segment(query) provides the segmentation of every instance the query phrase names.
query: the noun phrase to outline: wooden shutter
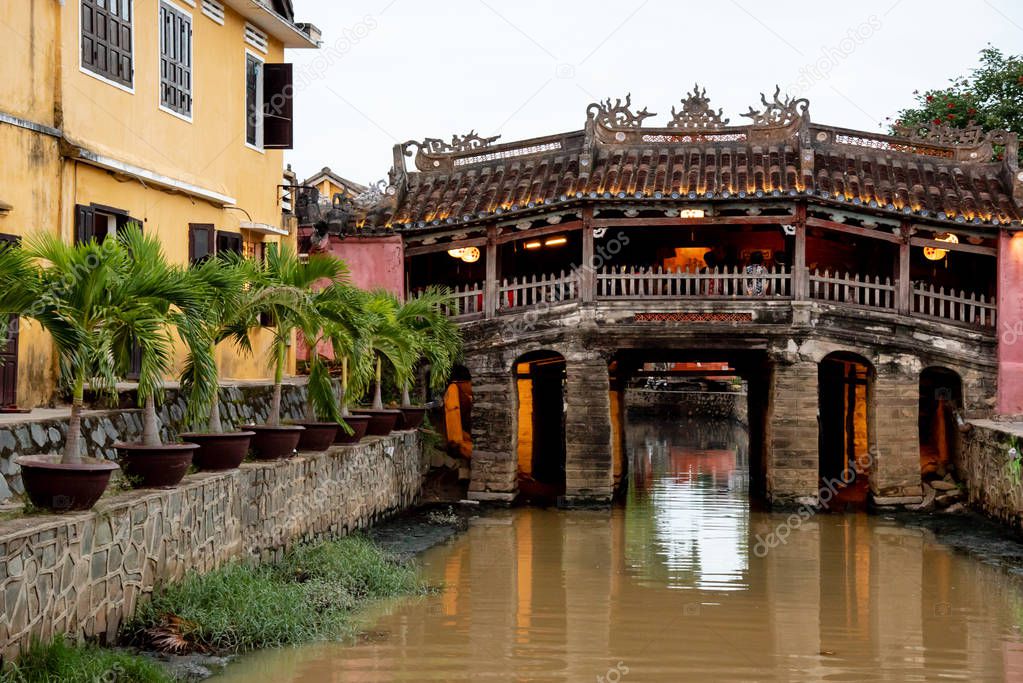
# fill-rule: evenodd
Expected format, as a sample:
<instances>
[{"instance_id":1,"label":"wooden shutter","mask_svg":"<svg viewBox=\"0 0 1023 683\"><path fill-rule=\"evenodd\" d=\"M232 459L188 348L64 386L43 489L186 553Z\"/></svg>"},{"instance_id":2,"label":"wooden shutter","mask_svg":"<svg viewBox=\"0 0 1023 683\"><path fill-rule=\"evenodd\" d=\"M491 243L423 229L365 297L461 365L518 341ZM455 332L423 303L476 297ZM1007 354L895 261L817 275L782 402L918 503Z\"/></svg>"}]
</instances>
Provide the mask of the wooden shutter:
<instances>
[{"instance_id":1,"label":"wooden shutter","mask_svg":"<svg viewBox=\"0 0 1023 683\"><path fill-rule=\"evenodd\" d=\"M214 253L214 224L189 224L189 263L198 263Z\"/></svg>"},{"instance_id":2,"label":"wooden shutter","mask_svg":"<svg viewBox=\"0 0 1023 683\"><path fill-rule=\"evenodd\" d=\"M75 231L74 240L75 244L87 242L95 238L95 211L92 207L81 205L76 205L75 210Z\"/></svg>"},{"instance_id":3,"label":"wooden shutter","mask_svg":"<svg viewBox=\"0 0 1023 683\"><path fill-rule=\"evenodd\" d=\"M216 231L216 249L217 253L233 252L241 254L243 248L241 234L222 231Z\"/></svg>"},{"instance_id":4,"label":"wooden shutter","mask_svg":"<svg viewBox=\"0 0 1023 683\"><path fill-rule=\"evenodd\" d=\"M289 63L268 63L263 65L263 109L264 113L263 128L263 147L267 149L293 149L293 65Z\"/></svg>"}]
</instances>

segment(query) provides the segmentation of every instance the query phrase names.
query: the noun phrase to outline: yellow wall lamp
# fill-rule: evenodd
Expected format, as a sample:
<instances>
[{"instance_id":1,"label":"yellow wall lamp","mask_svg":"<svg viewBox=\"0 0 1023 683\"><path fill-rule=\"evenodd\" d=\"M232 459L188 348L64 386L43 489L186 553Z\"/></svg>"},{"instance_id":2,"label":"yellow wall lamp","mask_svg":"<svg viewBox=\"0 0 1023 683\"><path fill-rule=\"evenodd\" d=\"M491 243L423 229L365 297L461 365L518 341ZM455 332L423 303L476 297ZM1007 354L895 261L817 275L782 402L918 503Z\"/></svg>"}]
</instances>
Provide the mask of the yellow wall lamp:
<instances>
[{"instance_id":1,"label":"yellow wall lamp","mask_svg":"<svg viewBox=\"0 0 1023 683\"><path fill-rule=\"evenodd\" d=\"M925 258L932 261L938 261L943 259L948 255L948 250L937 247L932 247L924 247L923 252ZM958 244L960 239L954 234L950 233L936 234L933 239L936 241L952 244Z\"/></svg>"},{"instance_id":2,"label":"yellow wall lamp","mask_svg":"<svg viewBox=\"0 0 1023 683\"><path fill-rule=\"evenodd\" d=\"M567 237L563 236L558 236L549 238L543 242L538 240L526 242L523 246L528 250L534 250L543 247L552 247L567 244Z\"/></svg>"},{"instance_id":3,"label":"yellow wall lamp","mask_svg":"<svg viewBox=\"0 0 1023 683\"><path fill-rule=\"evenodd\" d=\"M481 255L480 250L476 247L466 247L462 248L457 248L448 250L448 255L454 258L460 259L467 263L474 263L478 261Z\"/></svg>"}]
</instances>

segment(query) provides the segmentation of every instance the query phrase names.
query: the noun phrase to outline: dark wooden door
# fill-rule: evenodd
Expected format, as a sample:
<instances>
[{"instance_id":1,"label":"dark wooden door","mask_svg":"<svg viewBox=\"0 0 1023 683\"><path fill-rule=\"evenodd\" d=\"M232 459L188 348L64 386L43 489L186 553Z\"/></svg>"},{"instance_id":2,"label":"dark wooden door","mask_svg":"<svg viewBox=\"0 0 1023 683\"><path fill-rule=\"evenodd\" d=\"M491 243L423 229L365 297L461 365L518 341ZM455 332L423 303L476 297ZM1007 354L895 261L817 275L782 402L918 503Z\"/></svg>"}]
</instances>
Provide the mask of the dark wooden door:
<instances>
[{"instance_id":1,"label":"dark wooden door","mask_svg":"<svg viewBox=\"0 0 1023 683\"><path fill-rule=\"evenodd\" d=\"M0 408L15 407L17 400L19 321L18 317L0 316L3 327L0 336ZM12 247L19 242L19 237L12 235L0 234L0 249Z\"/></svg>"}]
</instances>

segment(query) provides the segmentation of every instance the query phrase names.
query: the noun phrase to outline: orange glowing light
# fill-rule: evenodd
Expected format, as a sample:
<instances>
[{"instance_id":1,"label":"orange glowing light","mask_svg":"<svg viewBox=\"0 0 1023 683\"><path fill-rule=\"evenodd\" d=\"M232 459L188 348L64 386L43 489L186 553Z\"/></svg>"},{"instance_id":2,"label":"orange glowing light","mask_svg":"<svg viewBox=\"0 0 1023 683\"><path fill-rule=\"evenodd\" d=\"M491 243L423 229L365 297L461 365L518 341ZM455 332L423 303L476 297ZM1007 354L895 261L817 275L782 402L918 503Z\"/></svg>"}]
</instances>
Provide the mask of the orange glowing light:
<instances>
[{"instance_id":1,"label":"orange glowing light","mask_svg":"<svg viewBox=\"0 0 1023 683\"><path fill-rule=\"evenodd\" d=\"M541 248L542 244L538 241L534 241L532 242L528 242L524 244L524 249L536 249Z\"/></svg>"},{"instance_id":2,"label":"orange glowing light","mask_svg":"<svg viewBox=\"0 0 1023 683\"><path fill-rule=\"evenodd\" d=\"M556 246L563 245L567 243L567 238L563 236L555 237L549 239L545 241L545 246Z\"/></svg>"},{"instance_id":3,"label":"orange glowing light","mask_svg":"<svg viewBox=\"0 0 1023 683\"><path fill-rule=\"evenodd\" d=\"M926 259L936 261L943 259L948 254L948 250L942 249L935 247L924 247L923 252ZM959 244L958 237L950 232L942 235L935 235L933 240L953 244Z\"/></svg>"}]
</instances>

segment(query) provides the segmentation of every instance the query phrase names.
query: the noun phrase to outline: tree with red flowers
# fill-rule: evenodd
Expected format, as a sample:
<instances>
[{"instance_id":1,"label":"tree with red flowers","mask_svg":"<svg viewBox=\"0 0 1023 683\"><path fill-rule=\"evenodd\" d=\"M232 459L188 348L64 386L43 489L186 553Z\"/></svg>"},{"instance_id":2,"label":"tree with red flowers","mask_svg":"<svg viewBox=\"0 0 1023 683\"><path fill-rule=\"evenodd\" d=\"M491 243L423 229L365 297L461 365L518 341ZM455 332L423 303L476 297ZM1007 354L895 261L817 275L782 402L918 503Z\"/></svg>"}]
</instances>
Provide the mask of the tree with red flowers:
<instances>
[{"instance_id":1,"label":"tree with red flowers","mask_svg":"<svg viewBox=\"0 0 1023 683\"><path fill-rule=\"evenodd\" d=\"M901 110L891 131L895 132L895 125L934 124L947 123L955 127L965 127L972 121L986 130L1000 129L1015 132L1023 138L1023 55L1005 55L998 48L988 47L980 52L980 64L970 76L951 79L949 87L921 92L914 91L918 106ZM1023 164L1023 152L1019 158ZM1000 155L1002 150L995 150Z\"/></svg>"}]
</instances>

